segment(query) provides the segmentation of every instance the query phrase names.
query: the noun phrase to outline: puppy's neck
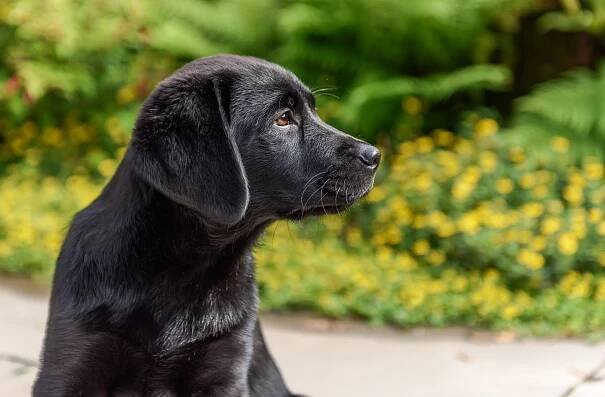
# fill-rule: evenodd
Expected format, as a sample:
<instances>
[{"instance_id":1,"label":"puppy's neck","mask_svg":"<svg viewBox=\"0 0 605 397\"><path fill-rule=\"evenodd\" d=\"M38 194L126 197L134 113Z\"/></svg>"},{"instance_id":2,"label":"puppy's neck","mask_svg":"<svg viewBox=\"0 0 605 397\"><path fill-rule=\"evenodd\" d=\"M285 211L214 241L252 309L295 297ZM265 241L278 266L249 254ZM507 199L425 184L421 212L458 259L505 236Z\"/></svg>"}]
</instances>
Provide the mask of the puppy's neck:
<instances>
[{"instance_id":1,"label":"puppy's neck","mask_svg":"<svg viewBox=\"0 0 605 397\"><path fill-rule=\"evenodd\" d=\"M221 260L226 256L234 258L243 255L252 248L256 241L273 219L255 215L253 209L247 213L243 220L234 225L218 225L207 221L196 211L172 200L161 193L133 172L130 167L122 163L99 197L90 207L97 207L107 217L112 228L111 232L135 228L137 233L146 235L146 239L136 239L146 244L148 250L155 251L158 256L170 255L172 259L185 258L188 262L195 258L206 261L213 261L218 254Z\"/></svg>"}]
</instances>

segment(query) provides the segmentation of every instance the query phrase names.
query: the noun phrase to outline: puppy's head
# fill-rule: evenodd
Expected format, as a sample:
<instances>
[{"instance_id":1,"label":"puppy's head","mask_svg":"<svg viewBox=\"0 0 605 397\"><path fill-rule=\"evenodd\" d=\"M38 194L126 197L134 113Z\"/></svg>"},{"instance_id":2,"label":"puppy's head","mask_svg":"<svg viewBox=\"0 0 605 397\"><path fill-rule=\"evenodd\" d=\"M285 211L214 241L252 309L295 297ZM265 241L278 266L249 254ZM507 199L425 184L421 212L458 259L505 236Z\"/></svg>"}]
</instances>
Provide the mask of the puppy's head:
<instances>
[{"instance_id":1,"label":"puppy's head","mask_svg":"<svg viewBox=\"0 0 605 397\"><path fill-rule=\"evenodd\" d=\"M166 196L200 213L210 222L227 225L236 223L249 214L253 216L300 219L305 216L336 212L345 208L364 195L371 189L381 153L374 147L325 124L316 113L314 96L293 74L274 64L251 57L217 56L198 60L186 65L159 85L145 102L137 120L129 153L137 173Z\"/></svg>"}]
</instances>

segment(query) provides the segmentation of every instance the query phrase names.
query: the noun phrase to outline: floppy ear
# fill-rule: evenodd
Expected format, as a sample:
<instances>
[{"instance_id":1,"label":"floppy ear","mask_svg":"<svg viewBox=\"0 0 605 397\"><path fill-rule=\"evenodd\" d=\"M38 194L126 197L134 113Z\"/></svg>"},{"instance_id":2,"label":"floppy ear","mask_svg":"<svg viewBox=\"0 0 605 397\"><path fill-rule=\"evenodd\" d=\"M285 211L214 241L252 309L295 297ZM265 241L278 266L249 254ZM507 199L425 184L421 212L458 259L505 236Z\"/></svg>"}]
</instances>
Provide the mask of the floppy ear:
<instances>
[{"instance_id":1,"label":"floppy ear","mask_svg":"<svg viewBox=\"0 0 605 397\"><path fill-rule=\"evenodd\" d=\"M241 220L248 206L249 196L247 180L239 152L231 129L229 112L230 94L227 80L212 79L200 82L191 78L176 76L161 83L145 102L137 120L131 146L135 172L166 196L179 203L197 211L210 221L226 225L233 224Z\"/></svg>"}]
</instances>

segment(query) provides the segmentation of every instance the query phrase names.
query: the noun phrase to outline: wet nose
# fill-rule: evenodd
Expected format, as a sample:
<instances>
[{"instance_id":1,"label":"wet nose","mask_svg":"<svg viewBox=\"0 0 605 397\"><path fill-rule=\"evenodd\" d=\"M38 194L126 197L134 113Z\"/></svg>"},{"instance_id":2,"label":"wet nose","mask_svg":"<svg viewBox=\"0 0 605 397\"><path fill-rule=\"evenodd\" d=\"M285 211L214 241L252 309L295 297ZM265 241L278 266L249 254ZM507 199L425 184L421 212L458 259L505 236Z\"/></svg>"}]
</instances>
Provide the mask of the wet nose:
<instances>
[{"instance_id":1,"label":"wet nose","mask_svg":"<svg viewBox=\"0 0 605 397\"><path fill-rule=\"evenodd\" d=\"M362 164L371 169L376 169L380 162L381 155L379 150L375 147L371 145L367 144L363 144L359 149L358 158Z\"/></svg>"}]
</instances>

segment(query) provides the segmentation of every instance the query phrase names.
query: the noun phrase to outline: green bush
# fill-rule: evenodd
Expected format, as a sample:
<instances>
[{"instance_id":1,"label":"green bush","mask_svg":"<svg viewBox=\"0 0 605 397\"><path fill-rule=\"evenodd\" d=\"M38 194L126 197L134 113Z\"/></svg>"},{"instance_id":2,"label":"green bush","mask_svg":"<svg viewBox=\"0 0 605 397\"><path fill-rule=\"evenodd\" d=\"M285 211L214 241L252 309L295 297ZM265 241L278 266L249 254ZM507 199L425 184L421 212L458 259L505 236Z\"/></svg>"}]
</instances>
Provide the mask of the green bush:
<instances>
[{"instance_id":1,"label":"green bush","mask_svg":"<svg viewBox=\"0 0 605 397\"><path fill-rule=\"evenodd\" d=\"M577 157L594 156L604 157L605 152L605 64L601 64L595 73L588 70L578 70L568 73L565 77L544 83L527 96L519 98L514 121L514 131L513 138L519 142L537 149L543 148L548 141L555 135L562 135L573 141L572 149Z\"/></svg>"},{"instance_id":2,"label":"green bush","mask_svg":"<svg viewBox=\"0 0 605 397\"><path fill-rule=\"evenodd\" d=\"M574 65L576 46L586 67L597 65L602 28L603 0L554 2L535 0L356 0L350 1L204 0L107 0L102 2L6 0L0 4L0 143L0 271L7 273L49 276L70 217L94 198L123 156L137 110L154 85L188 60L224 51L265 57L291 69L318 93L318 112L327 121L383 146L386 160L377 186L365 203L340 216L306 222L299 226L281 223L267 233L257 253L259 282L264 308L278 310L303 308L334 316L355 316L402 325L464 325L519 329L534 333L600 334L605 327L605 254L599 244L605 234L604 205L602 97L603 67L576 71L537 87L532 86ZM532 45L547 43L563 55L546 66ZM511 128L494 136L500 124L508 125L506 115L512 110ZM552 31L567 32L562 44L548 36ZM514 102L515 97L531 88L531 94Z\"/></svg>"},{"instance_id":3,"label":"green bush","mask_svg":"<svg viewBox=\"0 0 605 397\"><path fill-rule=\"evenodd\" d=\"M0 109L0 144L0 166L23 159L26 147L41 146L41 173L67 176L83 157L115 156L115 151L124 144L124 135L116 130L129 131L139 105L156 83L187 61L220 52L242 53L268 58L291 69L313 88L319 88L320 109L327 120L374 141L379 133L399 140L421 127L453 126L459 121L446 110L437 111L420 123L400 108L401 100L410 95L417 95L426 107L438 102L448 106L481 107L482 92L489 89L501 89L510 83L510 73L502 66L490 65L488 61L494 46L480 43L493 41L490 24L498 10L510 9L515 2L510 0L414 0L413 4L389 0L279 2L275 0L178 1L130 1L112 0L101 3L58 0L41 3L35 0L6 0L0 7L0 49L5 56L0 61ZM393 86L386 97L376 95L377 87ZM67 134L75 124L82 128L75 136ZM37 128L22 128L31 121ZM333 94L342 97L344 101L334 101ZM357 117L362 106L365 117ZM97 171L86 162L90 173Z\"/></svg>"},{"instance_id":4,"label":"green bush","mask_svg":"<svg viewBox=\"0 0 605 397\"><path fill-rule=\"evenodd\" d=\"M605 327L605 254L601 243L605 234L605 199L604 166L598 161L587 158L581 167L575 167L565 137L554 138L549 161L534 161L522 148L505 143L496 133L499 125L492 119L478 119L473 125L474 139L460 138L445 129L401 144L366 201L346 213L297 225L281 222L267 232L256 252L262 307L274 310L308 309L334 317L357 316L378 323L443 326L455 324L516 330L537 334L567 334L600 335ZM83 174L69 177L64 185L59 178L47 177L37 181L32 175L36 166L25 163L11 169L11 175L0 181L0 269L7 272L50 274L67 222L73 213L94 198L102 185ZM108 176L115 165L114 160L104 160Z\"/></svg>"},{"instance_id":5,"label":"green bush","mask_svg":"<svg viewBox=\"0 0 605 397\"><path fill-rule=\"evenodd\" d=\"M495 133L498 126L493 119L480 119L474 125L474 140L460 138L445 130L436 130L431 137L422 137L402 144L387 170L364 204L342 217L329 217L319 225L309 224L299 229L280 225L278 231L268 231L264 244L257 252L263 305L269 309L307 308L333 316L359 316L379 323L388 322L406 326L424 324L439 326L455 324L496 328L511 328L534 334L585 334L602 335L605 327L605 255L602 244L605 233L605 200L604 165L599 161L588 158L580 168L573 166L573 158L566 153L570 142L559 136L552 143L550 161L534 161L523 148L504 143Z\"/></svg>"}]
</instances>

